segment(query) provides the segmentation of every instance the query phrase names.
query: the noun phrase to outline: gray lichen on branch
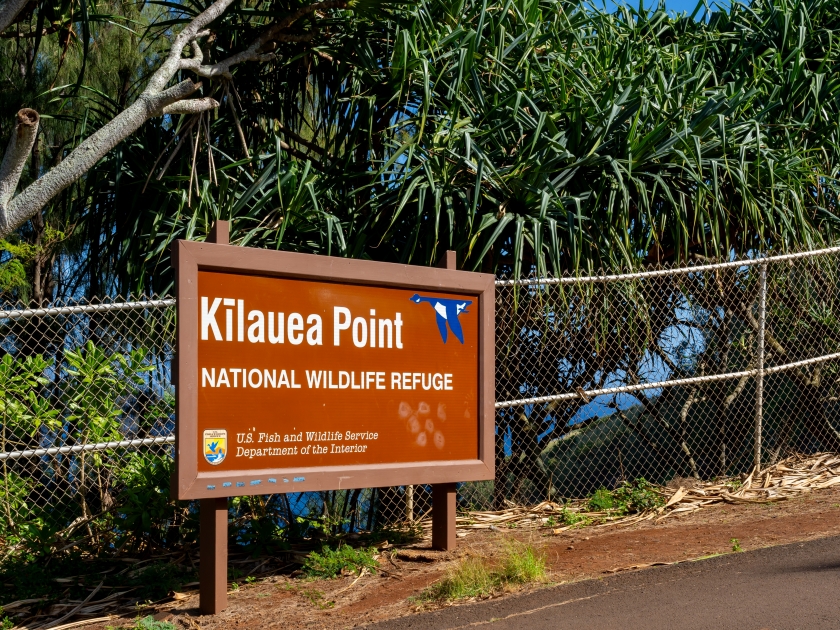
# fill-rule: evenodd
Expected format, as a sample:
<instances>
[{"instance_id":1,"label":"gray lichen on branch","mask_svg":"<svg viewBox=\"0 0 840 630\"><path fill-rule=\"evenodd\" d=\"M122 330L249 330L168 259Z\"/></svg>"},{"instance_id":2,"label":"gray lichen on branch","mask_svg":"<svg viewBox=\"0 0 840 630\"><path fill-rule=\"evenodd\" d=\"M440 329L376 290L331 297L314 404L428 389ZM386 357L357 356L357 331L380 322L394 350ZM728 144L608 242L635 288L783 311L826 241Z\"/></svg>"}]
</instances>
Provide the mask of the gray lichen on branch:
<instances>
[{"instance_id":1,"label":"gray lichen on branch","mask_svg":"<svg viewBox=\"0 0 840 630\"><path fill-rule=\"evenodd\" d=\"M200 113L208 110L218 108L219 102L212 98L207 97L196 99L182 100L166 106L163 109L163 114L168 115L174 115L181 114L188 115Z\"/></svg>"}]
</instances>

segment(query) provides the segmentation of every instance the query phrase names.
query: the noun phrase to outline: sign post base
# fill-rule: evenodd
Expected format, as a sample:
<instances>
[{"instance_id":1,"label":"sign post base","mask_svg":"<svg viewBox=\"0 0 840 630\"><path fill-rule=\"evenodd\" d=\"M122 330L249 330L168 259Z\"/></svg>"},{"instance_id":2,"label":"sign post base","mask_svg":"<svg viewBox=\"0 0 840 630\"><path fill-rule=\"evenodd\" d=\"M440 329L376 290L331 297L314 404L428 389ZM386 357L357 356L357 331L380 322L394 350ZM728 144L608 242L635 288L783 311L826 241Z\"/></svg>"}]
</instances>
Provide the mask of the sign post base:
<instances>
[{"instance_id":1,"label":"sign post base","mask_svg":"<svg viewBox=\"0 0 840 630\"><path fill-rule=\"evenodd\" d=\"M432 484L432 549L447 551L454 550L456 546L456 483Z\"/></svg>"},{"instance_id":2,"label":"sign post base","mask_svg":"<svg viewBox=\"0 0 840 630\"><path fill-rule=\"evenodd\" d=\"M200 590L200 602L199 607L202 614L217 614L227 607L228 508L228 498L200 499L200 561L199 568Z\"/></svg>"}]
</instances>

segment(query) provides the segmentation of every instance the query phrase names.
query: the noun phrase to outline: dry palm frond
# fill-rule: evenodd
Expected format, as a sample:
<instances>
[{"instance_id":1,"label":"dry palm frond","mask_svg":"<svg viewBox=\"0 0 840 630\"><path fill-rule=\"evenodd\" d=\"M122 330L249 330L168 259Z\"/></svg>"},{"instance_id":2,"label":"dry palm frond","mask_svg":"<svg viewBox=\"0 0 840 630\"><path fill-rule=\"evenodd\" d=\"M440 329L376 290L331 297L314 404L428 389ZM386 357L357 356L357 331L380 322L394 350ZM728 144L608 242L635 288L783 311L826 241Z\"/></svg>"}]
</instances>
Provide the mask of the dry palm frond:
<instances>
[{"instance_id":1,"label":"dry palm frond","mask_svg":"<svg viewBox=\"0 0 840 630\"><path fill-rule=\"evenodd\" d=\"M686 514L716 503L763 503L795 497L816 489L828 488L840 483L840 456L834 453L822 453L811 456L794 455L761 471L753 471L743 481L738 478L724 481L701 484L692 489L680 488L675 492L660 513L660 520L676 514Z\"/></svg>"},{"instance_id":2,"label":"dry palm frond","mask_svg":"<svg viewBox=\"0 0 840 630\"><path fill-rule=\"evenodd\" d=\"M528 528L549 528L555 534L596 522L595 527L626 525L655 518L660 520L679 514L688 514L710 505L721 503L763 503L795 497L811 491L840 484L840 455L833 453L821 453L810 456L795 455L761 471L751 473L743 479L735 478L706 482L695 482L691 488L680 487L676 489L661 487L656 490L666 502L663 507L629 515L616 510L592 511L587 509L588 501L584 500L562 504L546 501L531 507L515 506L495 511L471 511L459 515L456 520L457 528L463 530L495 529L505 527ZM575 523L554 527L557 517L563 514L572 514ZM431 534L431 513L419 523L427 536Z\"/></svg>"}]
</instances>

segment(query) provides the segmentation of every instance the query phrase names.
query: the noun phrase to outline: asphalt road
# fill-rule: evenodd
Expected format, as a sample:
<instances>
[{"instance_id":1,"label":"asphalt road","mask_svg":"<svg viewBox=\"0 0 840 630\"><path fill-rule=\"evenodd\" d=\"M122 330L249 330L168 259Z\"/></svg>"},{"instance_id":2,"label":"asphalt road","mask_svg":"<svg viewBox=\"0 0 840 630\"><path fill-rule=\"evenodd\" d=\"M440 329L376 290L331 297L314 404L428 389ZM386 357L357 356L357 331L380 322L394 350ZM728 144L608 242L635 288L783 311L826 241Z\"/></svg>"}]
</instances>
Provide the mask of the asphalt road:
<instances>
[{"instance_id":1,"label":"asphalt road","mask_svg":"<svg viewBox=\"0 0 840 630\"><path fill-rule=\"evenodd\" d=\"M840 630L840 536L734 554L542 589L527 594L445 609L367 626L372 630L450 630L483 627L501 630L526 628L530 630L596 630L672 629L687 630L726 629L749 630Z\"/></svg>"}]
</instances>

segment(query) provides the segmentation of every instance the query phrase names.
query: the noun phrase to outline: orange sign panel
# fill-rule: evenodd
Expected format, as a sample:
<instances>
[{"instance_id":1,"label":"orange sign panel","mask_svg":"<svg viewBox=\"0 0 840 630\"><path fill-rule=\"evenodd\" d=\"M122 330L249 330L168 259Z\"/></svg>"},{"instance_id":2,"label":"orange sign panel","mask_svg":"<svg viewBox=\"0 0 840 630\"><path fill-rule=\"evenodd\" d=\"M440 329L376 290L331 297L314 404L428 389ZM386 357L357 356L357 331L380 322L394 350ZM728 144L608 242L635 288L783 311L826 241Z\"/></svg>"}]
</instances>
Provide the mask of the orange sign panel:
<instances>
[{"instance_id":1,"label":"orange sign panel","mask_svg":"<svg viewBox=\"0 0 840 630\"><path fill-rule=\"evenodd\" d=\"M198 328L198 431L206 436L200 446L199 471L478 459L478 316L474 296L406 289L347 285L324 282L200 271L198 277L200 319ZM220 455L207 447L226 432L227 452Z\"/></svg>"}]
</instances>

